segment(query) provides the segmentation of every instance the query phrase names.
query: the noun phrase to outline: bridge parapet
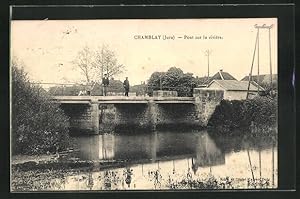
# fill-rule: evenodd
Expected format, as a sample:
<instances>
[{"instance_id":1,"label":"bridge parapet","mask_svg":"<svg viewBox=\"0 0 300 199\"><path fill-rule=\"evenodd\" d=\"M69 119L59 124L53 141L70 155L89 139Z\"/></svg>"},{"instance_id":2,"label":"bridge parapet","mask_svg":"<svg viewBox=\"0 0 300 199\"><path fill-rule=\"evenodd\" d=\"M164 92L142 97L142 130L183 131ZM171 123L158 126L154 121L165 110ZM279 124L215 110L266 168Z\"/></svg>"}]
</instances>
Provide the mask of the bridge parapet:
<instances>
[{"instance_id":1,"label":"bridge parapet","mask_svg":"<svg viewBox=\"0 0 300 199\"><path fill-rule=\"evenodd\" d=\"M62 103L71 104L76 103L80 104L89 103L110 104L125 103L123 104L131 103L135 104L136 103L147 103L151 102L158 103L194 103L194 97L159 97L161 96L155 97L135 96L125 97L127 96L54 96L53 95L52 100L57 103Z\"/></svg>"}]
</instances>

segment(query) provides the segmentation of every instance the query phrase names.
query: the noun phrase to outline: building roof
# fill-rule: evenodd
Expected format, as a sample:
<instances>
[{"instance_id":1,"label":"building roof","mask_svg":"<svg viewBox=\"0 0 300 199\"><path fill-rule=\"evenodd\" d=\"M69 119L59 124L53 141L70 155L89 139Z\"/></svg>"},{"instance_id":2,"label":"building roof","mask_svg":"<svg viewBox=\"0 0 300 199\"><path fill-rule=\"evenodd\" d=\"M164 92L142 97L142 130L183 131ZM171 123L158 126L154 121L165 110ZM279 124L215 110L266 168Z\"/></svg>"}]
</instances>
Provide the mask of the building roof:
<instances>
[{"instance_id":1,"label":"building roof","mask_svg":"<svg viewBox=\"0 0 300 199\"><path fill-rule=\"evenodd\" d=\"M219 70L221 71L218 71L215 75L210 78L210 81L215 80L238 80L235 78L227 72L222 71L224 70Z\"/></svg>"},{"instance_id":2,"label":"building roof","mask_svg":"<svg viewBox=\"0 0 300 199\"><path fill-rule=\"evenodd\" d=\"M238 80L232 76L232 75L227 72L224 72L222 69L220 70L211 77L208 80L207 77L201 77L206 80L204 81L203 85L205 85L205 86L209 84L214 80Z\"/></svg>"},{"instance_id":3,"label":"building roof","mask_svg":"<svg viewBox=\"0 0 300 199\"><path fill-rule=\"evenodd\" d=\"M248 89L248 81L229 80L213 80L213 81L209 83L208 87L214 82L221 86L224 90L239 91L247 91ZM256 83L252 81L250 85L249 91L257 91L259 86L260 90L264 90L263 88Z\"/></svg>"},{"instance_id":4,"label":"building roof","mask_svg":"<svg viewBox=\"0 0 300 199\"><path fill-rule=\"evenodd\" d=\"M271 75L269 74L266 74L262 75L252 75L251 78L252 76L252 81L258 82L257 81L259 76L259 82L262 83L266 83L270 82L270 79ZM277 81L277 74L272 74L272 77L273 81ZM249 76L245 76L245 77L240 80L242 81L247 81L249 80Z\"/></svg>"}]
</instances>

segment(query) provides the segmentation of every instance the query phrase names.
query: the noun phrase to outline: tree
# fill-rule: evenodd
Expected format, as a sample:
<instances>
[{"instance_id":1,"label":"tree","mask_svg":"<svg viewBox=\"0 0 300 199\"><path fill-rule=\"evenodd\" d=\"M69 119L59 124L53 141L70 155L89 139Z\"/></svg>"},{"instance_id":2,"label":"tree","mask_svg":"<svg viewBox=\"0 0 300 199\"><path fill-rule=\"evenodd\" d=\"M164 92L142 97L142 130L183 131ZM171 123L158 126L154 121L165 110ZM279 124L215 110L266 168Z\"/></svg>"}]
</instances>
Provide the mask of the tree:
<instances>
[{"instance_id":1,"label":"tree","mask_svg":"<svg viewBox=\"0 0 300 199\"><path fill-rule=\"evenodd\" d=\"M94 60L94 54L92 50L87 46L84 46L84 48L78 52L78 53L76 57L72 62L73 63L75 68L78 68L81 73L85 78L88 84L90 83L92 77L95 72L95 68L93 64Z\"/></svg>"},{"instance_id":2,"label":"tree","mask_svg":"<svg viewBox=\"0 0 300 199\"><path fill-rule=\"evenodd\" d=\"M103 44L100 48L99 46L98 48L95 52L95 60L93 64L94 66L97 70L97 74L101 75L102 78L103 74L107 74L108 77L111 77L119 74L123 72L125 68L125 66L121 64L118 63L118 60L116 55L114 51L110 49L109 48L108 46Z\"/></svg>"},{"instance_id":3,"label":"tree","mask_svg":"<svg viewBox=\"0 0 300 199\"><path fill-rule=\"evenodd\" d=\"M108 89L109 92L124 92L123 82L119 80L117 80L111 79L110 81L110 85Z\"/></svg>"},{"instance_id":4,"label":"tree","mask_svg":"<svg viewBox=\"0 0 300 199\"><path fill-rule=\"evenodd\" d=\"M16 60L12 60L12 104L12 154L37 154L46 153L47 151L54 152L59 149L63 149L69 146L68 127L68 119L58 105L51 102L45 92L40 92L44 90L38 86L30 84L28 77L20 63Z\"/></svg>"},{"instance_id":5,"label":"tree","mask_svg":"<svg viewBox=\"0 0 300 199\"><path fill-rule=\"evenodd\" d=\"M159 90L160 88L160 84L164 81L162 81L165 76L165 72L155 72L153 73L152 73L148 81L148 88L149 92L153 90Z\"/></svg>"},{"instance_id":6,"label":"tree","mask_svg":"<svg viewBox=\"0 0 300 199\"><path fill-rule=\"evenodd\" d=\"M184 74L183 72L180 68L172 67L166 72L166 73L163 79L162 83L163 87L167 88L168 89L175 90L182 86L180 83L181 78L185 75Z\"/></svg>"},{"instance_id":7,"label":"tree","mask_svg":"<svg viewBox=\"0 0 300 199\"><path fill-rule=\"evenodd\" d=\"M79 70L84 77L88 86L90 86L89 90L93 90L93 86L95 86L96 82L101 82L98 80L102 80L103 76L104 73L108 74L108 77L112 77L121 73L124 71L125 67L124 65L118 63L118 60L116 55L114 51L110 49L107 45L103 45L96 50L91 50L88 46L84 46L84 48L78 52L77 56L76 57L72 62L74 66L74 69L79 69Z\"/></svg>"},{"instance_id":8,"label":"tree","mask_svg":"<svg viewBox=\"0 0 300 199\"><path fill-rule=\"evenodd\" d=\"M177 91L179 97L180 96L191 96L192 94L192 89L197 86L196 85L196 79L194 78L192 73L184 73L180 68L173 67L169 68L167 72L154 72L150 77L148 81L148 87L147 85L148 91L148 93L151 97L153 90L158 90L161 88L164 90L168 90Z\"/></svg>"}]
</instances>

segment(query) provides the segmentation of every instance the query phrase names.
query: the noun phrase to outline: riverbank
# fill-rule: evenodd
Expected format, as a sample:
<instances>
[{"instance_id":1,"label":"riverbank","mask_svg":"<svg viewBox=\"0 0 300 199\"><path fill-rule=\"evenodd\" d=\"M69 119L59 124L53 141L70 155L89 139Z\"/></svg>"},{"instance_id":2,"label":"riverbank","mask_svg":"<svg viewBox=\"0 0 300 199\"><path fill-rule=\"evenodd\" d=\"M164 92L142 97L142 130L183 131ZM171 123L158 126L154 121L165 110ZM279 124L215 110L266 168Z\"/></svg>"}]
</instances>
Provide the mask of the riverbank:
<instances>
[{"instance_id":1,"label":"riverbank","mask_svg":"<svg viewBox=\"0 0 300 199\"><path fill-rule=\"evenodd\" d=\"M250 133L254 135L268 135L273 133L277 133L277 99L273 99L266 97L255 97L254 99L242 100L222 100L220 104L216 108L208 123L208 128L230 134L234 133L236 129L243 130L237 132L241 132L250 130Z\"/></svg>"},{"instance_id":2,"label":"riverbank","mask_svg":"<svg viewBox=\"0 0 300 199\"><path fill-rule=\"evenodd\" d=\"M124 182L126 180L122 178L105 178L101 179L93 177L92 173L88 171L83 171L49 170L43 172L39 171L31 171L21 172L17 170L14 170L14 176L11 182L13 192L50 191L71 191L74 189L66 189L70 176L78 181L78 185L81 189L75 191L98 190L127 190L125 189L134 190L136 185L135 183L132 187L115 188ZM217 190L225 189L229 190L236 189L269 189L276 188L276 186L272 185L270 178L257 178L253 179L249 177L241 178L236 177L234 178L228 176L222 177L215 176L211 174L207 174L203 177L193 176L190 172L177 179L177 175L170 176L162 182L161 175L157 178L154 176L152 189L175 190L187 190L191 189L198 190L208 190L219 189ZM98 188L98 181L100 182L105 181L104 186Z\"/></svg>"},{"instance_id":3,"label":"riverbank","mask_svg":"<svg viewBox=\"0 0 300 199\"><path fill-rule=\"evenodd\" d=\"M45 154L43 155L13 155L11 158L11 164L14 165L21 164L29 162L37 162L35 163L42 162L48 162L53 161L56 157L56 155L52 154Z\"/></svg>"},{"instance_id":4,"label":"riverbank","mask_svg":"<svg viewBox=\"0 0 300 199\"><path fill-rule=\"evenodd\" d=\"M60 186L62 186L67 176L70 176L88 173L89 172L93 172L100 171L100 169L110 168L115 163L111 162L96 162L85 160L82 161L73 159L65 161L57 159L58 158L53 159L48 156L42 155L44 156L38 157L34 156L35 160L29 161L34 157L28 156L21 158L12 160L11 171L11 187L12 191L39 191L56 190L60 190ZM85 176L83 176L81 180L85 180ZM59 179L60 183L55 182ZM118 164L118 166L124 166L123 164L121 165Z\"/></svg>"}]
</instances>

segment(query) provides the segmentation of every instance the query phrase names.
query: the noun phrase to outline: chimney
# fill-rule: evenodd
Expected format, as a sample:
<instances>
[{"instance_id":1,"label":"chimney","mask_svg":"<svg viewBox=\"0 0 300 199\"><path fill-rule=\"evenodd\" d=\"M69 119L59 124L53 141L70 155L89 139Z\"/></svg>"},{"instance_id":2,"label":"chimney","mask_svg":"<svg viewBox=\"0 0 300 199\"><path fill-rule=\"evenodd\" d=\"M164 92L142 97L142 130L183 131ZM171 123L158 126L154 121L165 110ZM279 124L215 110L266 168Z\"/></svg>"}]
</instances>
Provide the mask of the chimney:
<instances>
[{"instance_id":1,"label":"chimney","mask_svg":"<svg viewBox=\"0 0 300 199\"><path fill-rule=\"evenodd\" d=\"M222 80L224 80L224 78L222 74L222 71L224 70L220 69L219 74Z\"/></svg>"}]
</instances>

